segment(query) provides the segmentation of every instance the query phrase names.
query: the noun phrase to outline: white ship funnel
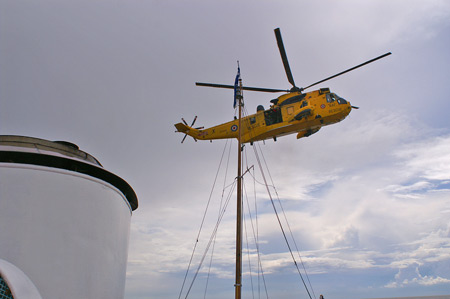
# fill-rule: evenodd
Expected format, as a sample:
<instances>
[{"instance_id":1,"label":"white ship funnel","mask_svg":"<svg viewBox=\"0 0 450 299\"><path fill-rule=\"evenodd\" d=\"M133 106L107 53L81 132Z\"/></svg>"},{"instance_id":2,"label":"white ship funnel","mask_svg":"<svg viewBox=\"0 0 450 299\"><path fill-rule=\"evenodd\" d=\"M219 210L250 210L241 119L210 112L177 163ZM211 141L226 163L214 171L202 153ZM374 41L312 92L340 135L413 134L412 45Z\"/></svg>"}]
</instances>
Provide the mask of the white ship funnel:
<instances>
[{"instance_id":1,"label":"white ship funnel","mask_svg":"<svg viewBox=\"0 0 450 299\"><path fill-rule=\"evenodd\" d=\"M104 169L94 157L78 149L76 145L66 142L53 142L35 138L15 136L0 136L0 259L19 269L32 283L43 298L123 298L124 292L130 223L132 211L139 207L136 194L126 181Z\"/></svg>"}]
</instances>

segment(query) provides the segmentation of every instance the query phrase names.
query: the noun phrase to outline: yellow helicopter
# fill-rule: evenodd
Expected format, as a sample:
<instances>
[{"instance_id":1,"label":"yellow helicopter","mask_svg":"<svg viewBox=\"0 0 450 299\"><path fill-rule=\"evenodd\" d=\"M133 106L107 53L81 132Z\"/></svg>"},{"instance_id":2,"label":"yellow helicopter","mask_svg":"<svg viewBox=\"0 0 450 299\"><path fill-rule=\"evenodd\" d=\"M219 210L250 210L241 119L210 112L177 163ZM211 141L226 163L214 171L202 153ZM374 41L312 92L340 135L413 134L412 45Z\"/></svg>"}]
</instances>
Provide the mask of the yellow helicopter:
<instances>
[{"instance_id":1,"label":"yellow helicopter","mask_svg":"<svg viewBox=\"0 0 450 299\"><path fill-rule=\"evenodd\" d=\"M262 105L257 106L257 113L243 117L241 121L241 143L251 143L268 139L272 139L276 141L277 137L297 133L297 139L309 136L319 131L321 127L333 124L341 121L349 114L352 109L359 109L327 88L323 88L303 94L304 90L385 57L392 53L389 52L351 68L302 88L298 88L295 84L290 68L279 28L275 28L275 35L288 80L292 86L291 90L238 86L239 69L235 85L228 85L196 82L196 86L202 86L231 89L235 89L235 99L237 89L252 91L276 93L281 92L286 93L270 101L272 105L266 111ZM193 137L195 141L234 138L238 138L239 120L235 119L229 122L208 128L192 128L197 118L196 116L190 127L183 118L183 123L175 124L177 131L186 134L181 142L183 143L187 135Z\"/></svg>"}]
</instances>

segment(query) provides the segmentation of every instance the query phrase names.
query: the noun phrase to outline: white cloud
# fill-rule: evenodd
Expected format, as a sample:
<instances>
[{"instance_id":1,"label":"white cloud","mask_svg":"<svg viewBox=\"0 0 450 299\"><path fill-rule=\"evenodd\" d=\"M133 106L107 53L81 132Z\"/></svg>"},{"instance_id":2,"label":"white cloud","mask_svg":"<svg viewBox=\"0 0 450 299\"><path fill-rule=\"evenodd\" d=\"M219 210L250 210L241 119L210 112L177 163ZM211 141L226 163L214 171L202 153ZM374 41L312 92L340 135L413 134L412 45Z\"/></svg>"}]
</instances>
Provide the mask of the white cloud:
<instances>
[{"instance_id":1,"label":"white cloud","mask_svg":"<svg viewBox=\"0 0 450 299\"><path fill-rule=\"evenodd\" d=\"M395 276L395 280L392 281L385 285L385 287L390 288L400 288L404 287L408 285L420 285L429 286L439 284L450 284L450 279L445 278L438 276L421 275L419 268L419 265L415 263L410 266L406 268L399 269L398 273Z\"/></svg>"},{"instance_id":2,"label":"white cloud","mask_svg":"<svg viewBox=\"0 0 450 299\"><path fill-rule=\"evenodd\" d=\"M424 178L428 180L437 180L444 181L450 179L450 151L448 150L450 147L450 136L441 136L443 137L434 138L409 145L395 154L399 157L407 160L405 167L411 177L416 175Z\"/></svg>"},{"instance_id":3,"label":"white cloud","mask_svg":"<svg viewBox=\"0 0 450 299\"><path fill-rule=\"evenodd\" d=\"M448 184L447 170L434 159L437 154L445 160L448 154L450 136L440 136L417 142L405 135L400 138L401 131L412 132L410 124L400 121L402 118L387 115L378 122L365 123L367 127L377 127L373 131L379 138L367 133L364 126L359 127L360 136L356 133L356 141L365 138L366 147L378 146L376 156L368 163L350 146L357 159L361 159L357 176L346 172L351 169L339 164L339 160L332 161L331 166L341 166L333 176L327 177L320 184L330 184L328 188L316 197L308 195L308 209L301 208L305 201L298 205L299 211L290 210L287 215L296 234L306 237L306 243L314 248L304 260L313 273L361 268L365 269L382 268L403 269L415 264L424 265L437 262L450 263L450 238L446 214L450 206L448 189L439 189L442 184ZM443 276L424 275L411 278L407 281L427 285L446 282L447 278ZM307 168L302 170L311 176L309 181L301 177L298 181L292 180L288 183L308 186L297 189L297 196L301 198L305 189L318 180L312 172ZM286 254L281 258L275 258L270 268L283 267L289 263ZM382 136L386 137L388 143L381 146ZM296 196L294 187L289 198L293 200ZM391 126L387 120L397 121L396 126ZM391 287L400 285L397 280ZM344 138L343 143L352 141Z\"/></svg>"}]
</instances>

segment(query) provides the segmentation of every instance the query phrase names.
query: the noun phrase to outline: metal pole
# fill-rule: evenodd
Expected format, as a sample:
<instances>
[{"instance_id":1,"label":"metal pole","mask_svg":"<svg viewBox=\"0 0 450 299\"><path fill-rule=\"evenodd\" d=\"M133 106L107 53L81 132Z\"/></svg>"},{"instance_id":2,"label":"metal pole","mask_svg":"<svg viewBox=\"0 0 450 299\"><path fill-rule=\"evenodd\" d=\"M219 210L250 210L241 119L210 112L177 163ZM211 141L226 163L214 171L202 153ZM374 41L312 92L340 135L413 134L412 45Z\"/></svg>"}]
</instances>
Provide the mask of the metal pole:
<instances>
[{"instance_id":1,"label":"metal pole","mask_svg":"<svg viewBox=\"0 0 450 299\"><path fill-rule=\"evenodd\" d=\"M237 96L239 108L238 129L238 160L237 193L237 211L236 234L236 266L235 289L235 299L241 299L242 275L242 172L241 165L242 167L241 157L242 153L241 142L241 123L242 107L243 103L242 90L242 81L243 80L239 79L239 86L240 84L239 93Z\"/></svg>"}]
</instances>

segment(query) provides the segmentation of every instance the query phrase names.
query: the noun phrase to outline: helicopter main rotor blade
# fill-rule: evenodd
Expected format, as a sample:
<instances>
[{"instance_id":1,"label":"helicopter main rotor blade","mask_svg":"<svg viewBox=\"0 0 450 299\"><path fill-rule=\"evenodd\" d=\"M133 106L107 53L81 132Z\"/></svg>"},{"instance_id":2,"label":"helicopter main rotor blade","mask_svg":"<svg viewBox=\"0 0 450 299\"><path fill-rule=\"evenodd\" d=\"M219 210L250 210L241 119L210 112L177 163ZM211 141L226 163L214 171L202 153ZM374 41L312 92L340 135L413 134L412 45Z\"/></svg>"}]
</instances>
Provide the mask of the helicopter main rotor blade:
<instances>
[{"instance_id":1,"label":"helicopter main rotor blade","mask_svg":"<svg viewBox=\"0 0 450 299\"><path fill-rule=\"evenodd\" d=\"M317 82L312 84L308 86L303 88L303 90L311 87L339 76L351 71L368 64L385 57L392 54L391 51L380 56L370 60L351 68L332 76Z\"/></svg>"},{"instance_id":2,"label":"helicopter main rotor blade","mask_svg":"<svg viewBox=\"0 0 450 299\"><path fill-rule=\"evenodd\" d=\"M243 86L242 89L245 90L251 91L266 92L274 93L281 92L289 92L289 90L283 89L275 89L265 88L253 87L249 87ZM233 89L236 87L233 85L216 84L210 83L206 83L196 82L196 86L211 87L220 88Z\"/></svg>"},{"instance_id":3,"label":"helicopter main rotor blade","mask_svg":"<svg viewBox=\"0 0 450 299\"><path fill-rule=\"evenodd\" d=\"M274 30L277 41L278 46L285 70L288 80L294 88L295 87L296 87L291 71L289 64L284 46L281 35L280 28L279 28L274 29Z\"/></svg>"}]
</instances>

